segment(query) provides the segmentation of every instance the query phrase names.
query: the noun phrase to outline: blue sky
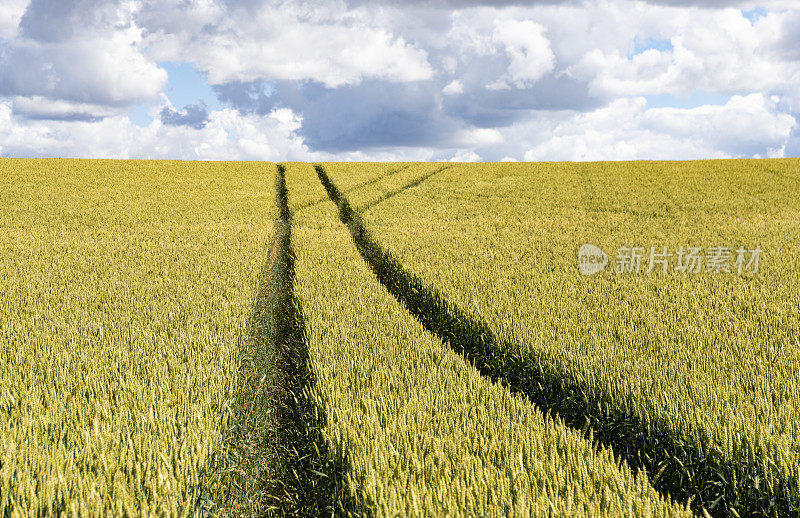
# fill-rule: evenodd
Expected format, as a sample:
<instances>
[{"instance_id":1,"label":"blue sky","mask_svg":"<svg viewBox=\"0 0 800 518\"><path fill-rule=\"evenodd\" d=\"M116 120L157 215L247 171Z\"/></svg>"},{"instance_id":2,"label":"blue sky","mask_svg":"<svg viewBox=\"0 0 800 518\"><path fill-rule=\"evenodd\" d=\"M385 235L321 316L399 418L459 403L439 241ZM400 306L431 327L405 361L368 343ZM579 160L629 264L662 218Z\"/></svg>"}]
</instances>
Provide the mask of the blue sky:
<instances>
[{"instance_id":1,"label":"blue sky","mask_svg":"<svg viewBox=\"0 0 800 518\"><path fill-rule=\"evenodd\" d=\"M198 72L193 63L189 62L167 62L158 62L158 66L166 71L168 75L167 82L163 92L171 105L182 109L188 106L204 105L208 111L218 110L223 107L213 89L202 74ZM141 127L150 125L160 111L158 102L134 105L127 113L129 120L133 123Z\"/></svg>"},{"instance_id":2,"label":"blue sky","mask_svg":"<svg viewBox=\"0 0 800 518\"><path fill-rule=\"evenodd\" d=\"M136 158L298 160L597 160L799 156L800 150L800 12L792 1L678 0L549 1L541 4L471 0L388 2L297 0L6 0L0 8L0 156L70 156Z\"/></svg>"}]
</instances>

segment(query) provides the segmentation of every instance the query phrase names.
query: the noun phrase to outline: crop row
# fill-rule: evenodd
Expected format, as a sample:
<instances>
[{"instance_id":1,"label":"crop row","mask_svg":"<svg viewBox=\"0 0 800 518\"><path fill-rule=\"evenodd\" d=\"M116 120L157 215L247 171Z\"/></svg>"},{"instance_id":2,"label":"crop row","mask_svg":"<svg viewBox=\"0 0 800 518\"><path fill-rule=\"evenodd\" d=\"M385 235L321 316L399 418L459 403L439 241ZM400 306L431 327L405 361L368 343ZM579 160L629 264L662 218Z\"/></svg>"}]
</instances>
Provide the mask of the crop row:
<instances>
[{"instance_id":1,"label":"crop row","mask_svg":"<svg viewBox=\"0 0 800 518\"><path fill-rule=\"evenodd\" d=\"M714 513L783 514L797 510L800 348L796 307L798 296L798 205L786 191L797 182L797 161L683 163L482 165L451 168L361 214L378 243L393 252L412 278L464 316L492 347L472 352L471 359L543 405L557 411L575 427L590 426L598 437L636 465L645 466L657 487ZM577 248L586 241L612 251L621 246L760 245L771 259L757 276L620 275L610 272L586 279L574 267ZM365 167L355 175L365 178L378 172ZM773 188L757 180L771 174Z\"/></svg>"},{"instance_id":2,"label":"crop row","mask_svg":"<svg viewBox=\"0 0 800 518\"><path fill-rule=\"evenodd\" d=\"M78 516L117 515L186 515L211 505L214 465L221 438L230 420L238 359L272 223L274 190L264 177L276 169L253 163L188 164L179 162L50 160L1 160L0 171L0 516L59 514Z\"/></svg>"},{"instance_id":3,"label":"crop row","mask_svg":"<svg viewBox=\"0 0 800 518\"><path fill-rule=\"evenodd\" d=\"M3 160L0 167L0 416L0 494L0 515L48 514L89 515L289 514L406 515L683 515L687 499L696 510L713 514L780 515L800 511L797 487L800 450L800 348L797 306L800 302L797 161L723 161L687 163L449 165L445 164L296 164ZM766 252L761 271L750 275L602 274L582 278L575 267L575 251L586 241L610 252L621 246L758 245Z\"/></svg>"},{"instance_id":4,"label":"crop row","mask_svg":"<svg viewBox=\"0 0 800 518\"><path fill-rule=\"evenodd\" d=\"M346 479L357 512L382 515L479 515L483 516L574 515L617 515L658 516L683 514L683 510L660 497L642 476L637 476L607 449L598 450L578 432L539 412L529 401L486 379L437 338L429 333L383 288L361 256L345 226L338 222L336 207L330 203L308 206L301 200L295 203L303 209L293 215L293 245L296 255L295 295L303 309L311 365L316 381L311 390L318 407L326 409L324 436L330 449L340 451L348 467ZM326 195L310 165L291 164L286 168L290 207L293 194L313 200Z\"/></svg>"}]
</instances>

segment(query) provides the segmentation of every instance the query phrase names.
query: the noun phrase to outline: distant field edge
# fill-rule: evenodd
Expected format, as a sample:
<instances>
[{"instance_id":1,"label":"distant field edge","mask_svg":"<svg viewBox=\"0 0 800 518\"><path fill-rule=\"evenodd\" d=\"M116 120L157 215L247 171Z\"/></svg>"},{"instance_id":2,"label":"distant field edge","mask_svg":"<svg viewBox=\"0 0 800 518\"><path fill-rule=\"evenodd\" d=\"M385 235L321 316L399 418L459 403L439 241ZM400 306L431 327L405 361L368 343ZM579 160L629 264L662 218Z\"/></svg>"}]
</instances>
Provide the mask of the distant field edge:
<instances>
[{"instance_id":1,"label":"distant field edge","mask_svg":"<svg viewBox=\"0 0 800 518\"><path fill-rule=\"evenodd\" d=\"M609 396L592 397L593 387L570 381L561 373L546 367L544 362L514 353L518 348L499 340L485 323L475 320L427 286L417 277L404 269L397 259L374 240L345 196L330 179L323 165L317 164L315 169L330 198L337 206L340 219L348 228L359 252L381 283L425 328L467 359L483 375L506 386L510 391L523 394L544 412L557 415L567 426L581 431L588 440L610 449L631 467L645 472L651 485L663 495L690 505L700 516L800 516L800 493L796 479L780 479L770 486L764 483L768 458L748 465L730 463L722 458L720 450L713 444L704 444L690 438L677 436L665 425L656 420L647 425Z\"/></svg>"}]
</instances>

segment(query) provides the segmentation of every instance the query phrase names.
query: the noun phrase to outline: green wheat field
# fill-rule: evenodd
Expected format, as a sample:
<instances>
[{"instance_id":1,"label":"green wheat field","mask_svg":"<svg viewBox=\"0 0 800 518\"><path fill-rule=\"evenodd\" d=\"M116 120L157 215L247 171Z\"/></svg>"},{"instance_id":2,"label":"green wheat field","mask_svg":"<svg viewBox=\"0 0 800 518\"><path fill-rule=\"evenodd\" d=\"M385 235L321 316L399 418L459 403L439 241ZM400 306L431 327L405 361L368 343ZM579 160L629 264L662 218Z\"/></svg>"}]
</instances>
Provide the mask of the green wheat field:
<instances>
[{"instance_id":1,"label":"green wheat field","mask_svg":"<svg viewBox=\"0 0 800 518\"><path fill-rule=\"evenodd\" d=\"M1 159L0 164L0 516L800 516L800 159L569 163L294 163ZM586 243L605 253L604 269L583 276L578 252Z\"/></svg>"}]
</instances>

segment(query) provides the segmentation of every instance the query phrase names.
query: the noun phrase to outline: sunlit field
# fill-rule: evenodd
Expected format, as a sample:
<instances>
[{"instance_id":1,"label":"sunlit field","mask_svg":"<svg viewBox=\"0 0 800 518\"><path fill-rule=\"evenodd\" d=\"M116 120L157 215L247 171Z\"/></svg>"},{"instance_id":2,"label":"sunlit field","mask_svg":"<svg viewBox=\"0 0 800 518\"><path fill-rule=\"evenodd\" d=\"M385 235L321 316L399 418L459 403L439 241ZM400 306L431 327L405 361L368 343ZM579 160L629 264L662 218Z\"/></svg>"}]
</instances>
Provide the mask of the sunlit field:
<instances>
[{"instance_id":1,"label":"sunlit field","mask_svg":"<svg viewBox=\"0 0 800 518\"><path fill-rule=\"evenodd\" d=\"M35 160L0 160L0 417L0 515L289 515L672 516L783 516L800 511L800 159L574 163L303 163ZM591 271L581 267L585 250L595 251Z\"/></svg>"}]
</instances>

